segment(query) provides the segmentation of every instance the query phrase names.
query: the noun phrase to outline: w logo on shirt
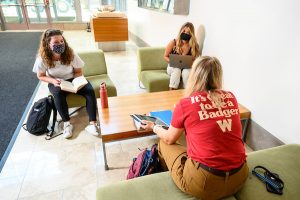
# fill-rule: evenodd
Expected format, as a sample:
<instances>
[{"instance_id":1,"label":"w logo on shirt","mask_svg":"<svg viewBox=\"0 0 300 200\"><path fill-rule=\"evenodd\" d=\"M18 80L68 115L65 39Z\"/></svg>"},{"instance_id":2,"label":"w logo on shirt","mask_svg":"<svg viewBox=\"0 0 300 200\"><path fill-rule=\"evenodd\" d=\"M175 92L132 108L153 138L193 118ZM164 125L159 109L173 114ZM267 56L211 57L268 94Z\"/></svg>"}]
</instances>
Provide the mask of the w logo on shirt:
<instances>
[{"instance_id":1,"label":"w logo on shirt","mask_svg":"<svg viewBox=\"0 0 300 200\"><path fill-rule=\"evenodd\" d=\"M223 120L218 120L217 123L223 132L231 131L232 125L232 119L225 119Z\"/></svg>"}]
</instances>

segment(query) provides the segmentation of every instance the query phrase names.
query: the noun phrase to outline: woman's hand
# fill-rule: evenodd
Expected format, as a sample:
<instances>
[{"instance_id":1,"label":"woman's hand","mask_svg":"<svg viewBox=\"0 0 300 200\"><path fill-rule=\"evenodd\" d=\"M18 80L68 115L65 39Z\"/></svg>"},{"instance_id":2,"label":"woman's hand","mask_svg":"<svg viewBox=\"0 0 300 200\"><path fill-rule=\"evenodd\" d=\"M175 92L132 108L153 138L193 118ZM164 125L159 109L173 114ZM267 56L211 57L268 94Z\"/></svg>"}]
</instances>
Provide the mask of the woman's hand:
<instances>
[{"instance_id":1,"label":"woman's hand","mask_svg":"<svg viewBox=\"0 0 300 200\"><path fill-rule=\"evenodd\" d=\"M54 79L54 77L51 83L56 87L59 87L61 82L62 81L58 79Z\"/></svg>"},{"instance_id":2,"label":"woman's hand","mask_svg":"<svg viewBox=\"0 0 300 200\"><path fill-rule=\"evenodd\" d=\"M153 122L145 120L142 120L141 123L141 127L146 130L153 130L153 128L155 124Z\"/></svg>"},{"instance_id":3,"label":"woman's hand","mask_svg":"<svg viewBox=\"0 0 300 200\"><path fill-rule=\"evenodd\" d=\"M74 78L84 75L82 73L82 69L80 68L74 68Z\"/></svg>"}]
</instances>

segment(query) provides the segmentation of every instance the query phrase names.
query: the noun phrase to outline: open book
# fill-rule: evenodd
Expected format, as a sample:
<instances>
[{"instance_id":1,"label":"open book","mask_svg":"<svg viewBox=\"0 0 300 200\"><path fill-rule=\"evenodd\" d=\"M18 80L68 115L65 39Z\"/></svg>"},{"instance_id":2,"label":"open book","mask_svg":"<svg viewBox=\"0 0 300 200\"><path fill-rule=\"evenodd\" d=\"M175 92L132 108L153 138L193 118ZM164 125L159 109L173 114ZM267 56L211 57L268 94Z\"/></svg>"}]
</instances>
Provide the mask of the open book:
<instances>
[{"instance_id":1,"label":"open book","mask_svg":"<svg viewBox=\"0 0 300 200\"><path fill-rule=\"evenodd\" d=\"M88 83L85 77L84 76L81 76L74 78L72 82L61 80L60 86L62 90L70 92L75 93L83 87Z\"/></svg>"}]
</instances>

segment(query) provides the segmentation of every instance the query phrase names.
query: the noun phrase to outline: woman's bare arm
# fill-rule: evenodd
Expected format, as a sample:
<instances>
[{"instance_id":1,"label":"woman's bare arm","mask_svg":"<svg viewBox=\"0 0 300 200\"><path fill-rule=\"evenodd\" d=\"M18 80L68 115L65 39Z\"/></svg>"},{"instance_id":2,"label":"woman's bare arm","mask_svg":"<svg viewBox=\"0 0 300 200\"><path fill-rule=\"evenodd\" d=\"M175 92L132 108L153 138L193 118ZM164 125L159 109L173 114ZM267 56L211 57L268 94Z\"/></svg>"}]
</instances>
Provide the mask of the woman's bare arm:
<instances>
[{"instance_id":1,"label":"woman's bare arm","mask_svg":"<svg viewBox=\"0 0 300 200\"><path fill-rule=\"evenodd\" d=\"M184 131L184 129L182 128L176 128L171 125L170 126L168 130L167 130L160 126L154 126L154 123L150 121L143 120L141 126L143 128L147 130L153 130L158 136L161 139L166 143L169 144L173 144L177 141ZM146 125L143 125L144 124Z\"/></svg>"},{"instance_id":2,"label":"woman's bare arm","mask_svg":"<svg viewBox=\"0 0 300 200\"><path fill-rule=\"evenodd\" d=\"M164 58L169 64L169 55L172 51L172 50L175 45L175 41L173 40L171 40L167 46L165 50L164 57Z\"/></svg>"}]
</instances>

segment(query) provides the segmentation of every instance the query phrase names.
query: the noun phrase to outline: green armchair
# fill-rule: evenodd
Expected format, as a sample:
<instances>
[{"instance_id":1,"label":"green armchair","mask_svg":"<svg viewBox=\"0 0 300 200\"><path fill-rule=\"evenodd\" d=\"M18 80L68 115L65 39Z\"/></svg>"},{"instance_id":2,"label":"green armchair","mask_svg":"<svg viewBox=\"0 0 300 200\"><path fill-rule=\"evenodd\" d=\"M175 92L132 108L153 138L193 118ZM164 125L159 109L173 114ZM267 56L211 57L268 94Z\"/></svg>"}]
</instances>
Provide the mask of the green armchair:
<instances>
[{"instance_id":1,"label":"green armchair","mask_svg":"<svg viewBox=\"0 0 300 200\"><path fill-rule=\"evenodd\" d=\"M83 60L85 64L83 68L83 74L86 78L91 84L93 86L96 97L97 98L101 97L100 96L99 91L101 82L105 82L107 87L107 92L108 96L117 96L117 92L116 88L113 83L109 77L107 73L107 69L104 55L103 51L99 50L92 50L90 51L78 52L79 57ZM69 94L67 97L67 101L69 108L76 107L81 107L86 105L85 98L79 95L75 94Z\"/></svg>"},{"instance_id":2,"label":"green armchair","mask_svg":"<svg viewBox=\"0 0 300 200\"><path fill-rule=\"evenodd\" d=\"M169 90L169 85L170 77L167 73L166 71L168 63L163 58L165 50L165 47L141 47L143 48L138 48L137 52L138 64L138 76L139 80L145 87L149 92L153 92L164 91Z\"/></svg>"}]
</instances>

